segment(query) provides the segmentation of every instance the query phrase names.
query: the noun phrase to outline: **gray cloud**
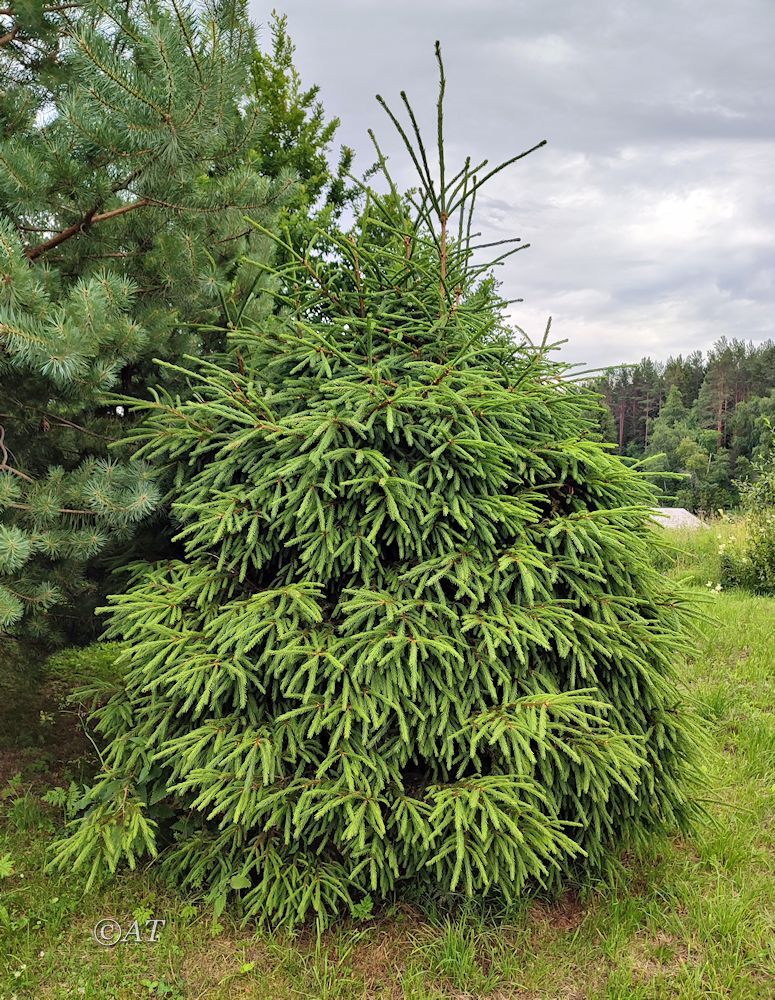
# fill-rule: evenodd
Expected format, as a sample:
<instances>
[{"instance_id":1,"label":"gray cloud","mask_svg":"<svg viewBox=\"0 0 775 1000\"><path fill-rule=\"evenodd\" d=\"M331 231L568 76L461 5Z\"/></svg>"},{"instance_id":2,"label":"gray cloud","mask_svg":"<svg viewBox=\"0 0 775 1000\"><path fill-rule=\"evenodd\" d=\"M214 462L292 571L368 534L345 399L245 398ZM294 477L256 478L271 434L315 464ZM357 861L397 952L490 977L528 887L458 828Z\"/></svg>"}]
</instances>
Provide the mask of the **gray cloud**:
<instances>
[{"instance_id":1,"label":"gray cloud","mask_svg":"<svg viewBox=\"0 0 775 1000\"><path fill-rule=\"evenodd\" d=\"M775 120L775 11L771 0L663 0L648 4L626 0L588 0L584 4L545 0L391 0L284 0L304 81L319 83L327 111L343 119L338 141L354 146L362 170L374 159L365 130L373 126L390 156L392 171L403 184L413 183L410 166L373 94L379 92L397 109L400 89L407 89L422 125L431 128L437 84L432 42L441 38L448 78L447 124L449 157L501 159L546 137L550 144L495 179L480 202L479 227L488 239L518 235L532 244L499 271L505 296L525 299L511 308L514 322L539 337L550 313L556 338L568 338L563 357L596 366L705 348L722 334L759 341L774 334ZM267 13L253 2L257 21Z\"/></svg>"}]
</instances>

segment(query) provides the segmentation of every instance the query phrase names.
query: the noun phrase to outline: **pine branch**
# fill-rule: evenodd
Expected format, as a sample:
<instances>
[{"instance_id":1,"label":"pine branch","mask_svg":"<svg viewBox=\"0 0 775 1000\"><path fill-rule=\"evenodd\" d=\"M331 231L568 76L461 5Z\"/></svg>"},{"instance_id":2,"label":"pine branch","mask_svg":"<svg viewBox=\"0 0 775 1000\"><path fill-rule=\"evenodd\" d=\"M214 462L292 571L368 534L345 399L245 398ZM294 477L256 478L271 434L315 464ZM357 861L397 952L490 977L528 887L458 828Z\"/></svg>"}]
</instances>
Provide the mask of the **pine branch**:
<instances>
[{"instance_id":1,"label":"pine branch","mask_svg":"<svg viewBox=\"0 0 775 1000\"><path fill-rule=\"evenodd\" d=\"M5 444L5 427L0 424L0 472L8 472L30 483L34 482L33 479L10 464L9 460L11 456L9 450Z\"/></svg>"},{"instance_id":2,"label":"pine branch","mask_svg":"<svg viewBox=\"0 0 775 1000\"><path fill-rule=\"evenodd\" d=\"M0 46L6 45L14 41L20 29L18 22L17 21L4 35L0 36Z\"/></svg>"},{"instance_id":3,"label":"pine branch","mask_svg":"<svg viewBox=\"0 0 775 1000\"><path fill-rule=\"evenodd\" d=\"M136 201L106 212L98 214L94 208L88 212L76 223L64 229L48 240L26 250L25 254L30 261L34 261L44 253L58 246L77 235L86 233L92 226L135 210L147 206L152 203L151 199L141 198Z\"/></svg>"}]
</instances>

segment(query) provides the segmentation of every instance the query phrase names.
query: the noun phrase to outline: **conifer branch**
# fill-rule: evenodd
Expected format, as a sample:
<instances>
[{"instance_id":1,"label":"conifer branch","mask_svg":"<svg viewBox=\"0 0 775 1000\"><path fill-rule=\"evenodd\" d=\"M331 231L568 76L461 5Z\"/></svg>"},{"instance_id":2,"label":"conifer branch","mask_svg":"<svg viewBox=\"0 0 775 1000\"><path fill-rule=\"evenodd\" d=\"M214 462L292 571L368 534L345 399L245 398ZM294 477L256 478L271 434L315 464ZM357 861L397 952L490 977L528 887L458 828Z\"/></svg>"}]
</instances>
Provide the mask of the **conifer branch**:
<instances>
[{"instance_id":1,"label":"conifer branch","mask_svg":"<svg viewBox=\"0 0 775 1000\"><path fill-rule=\"evenodd\" d=\"M437 103L437 142L439 169L439 197L441 213L446 216L447 210L445 168L444 138L443 131L443 105L446 87L446 81L440 43L437 39L435 43L435 52L439 73L439 91Z\"/></svg>"},{"instance_id":2,"label":"conifer branch","mask_svg":"<svg viewBox=\"0 0 775 1000\"><path fill-rule=\"evenodd\" d=\"M0 38L0 47L9 44L14 41L20 29L18 22L17 22L4 34Z\"/></svg>"},{"instance_id":3,"label":"conifer branch","mask_svg":"<svg viewBox=\"0 0 775 1000\"><path fill-rule=\"evenodd\" d=\"M416 169L422 185L422 189L427 192L429 197L433 203L438 214L439 208L431 178L426 174L421 163L416 154L413 146L406 132L400 122L381 95L376 95L376 99L385 111L396 129L404 144Z\"/></svg>"},{"instance_id":4,"label":"conifer branch","mask_svg":"<svg viewBox=\"0 0 775 1000\"><path fill-rule=\"evenodd\" d=\"M9 450L5 444L5 427L0 424L0 472L8 472L30 483L34 482L33 479L10 464L9 460L11 456Z\"/></svg>"},{"instance_id":5,"label":"conifer branch","mask_svg":"<svg viewBox=\"0 0 775 1000\"><path fill-rule=\"evenodd\" d=\"M435 187L428 161L423 139L414 113L405 91L401 91L400 96L407 110L414 134L424 172L422 176L423 190L436 209L437 213L441 214L443 203L440 196L436 194Z\"/></svg>"},{"instance_id":6,"label":"conifer branch","mask_svg":"<svg viewBox=\"0 0 775 1000\"><path fill-rule=\"evenodd\" d=\"M439 170L440 238L440 289L443 308L449 297L447 286L447 267L448 245L447 226L449 218L447 204L444 151L443 118L443 107L446 85L445 76L440 44L438 39L435 44L435 54L439 71L439 91L437 103L437 143Z\"/></svg>"},{"instance_id":7,"label":"conifer branch","mask_svg":"<svg viewBox=\"0 0 775 1000\"><path fill-rule=\"evenodd\" d=\"M528 149L504 161L477 180L470 191L468 196L470 197L484 184L494 176L521 159L541 148L547 144L547 140L543 140ZM459 200L449 209L452 212L463 203Z\"/></svg>"},{"instance_id":8,"label":"conifer branch","mask_svg":"<svg viewBox=\"0 0 775 1000\"><path fill-rule=\"evenodd\" d=\"M62 230L48 240L26 250L25 254L30 261L34 261L41 255L80 234L86 233L92 226L151 204L151 199L141 198L134 202L129 203L117 208L100 214L94 209L90 210L76 223Z\"/></svg>"}]
</instances>

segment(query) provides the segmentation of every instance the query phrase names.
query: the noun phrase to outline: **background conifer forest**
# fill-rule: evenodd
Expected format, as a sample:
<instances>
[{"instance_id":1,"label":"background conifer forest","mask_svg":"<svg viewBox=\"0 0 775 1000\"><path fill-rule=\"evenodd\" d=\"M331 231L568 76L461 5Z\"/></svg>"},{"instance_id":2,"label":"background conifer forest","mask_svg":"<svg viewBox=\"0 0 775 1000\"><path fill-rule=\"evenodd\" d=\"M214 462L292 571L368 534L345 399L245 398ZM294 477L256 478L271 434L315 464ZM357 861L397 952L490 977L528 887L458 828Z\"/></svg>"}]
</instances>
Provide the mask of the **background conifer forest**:
<instances>
[{"instance_id":1,"label":"background conifer forest","mask_svg":"<svg viewBox=\"0 0 775 1000\"><path fill-rule=\"evenodd\" d=\"M685 356L679 354L660 364L644 357L638 364L614 367L592 380L591 385L602 395L607 405L600 424L605 439L616 444L618 453L635 459L650 458L649 469L674 474L669 477L654 477L667 505L685 507L696 512L710 514L737 508L741 501L739 483L750 480L755 463L767 454L775 411L775 345L771 340L756 345L738 339L721 337L708 352L695 351Z\"/></svg>"}]
</instances>

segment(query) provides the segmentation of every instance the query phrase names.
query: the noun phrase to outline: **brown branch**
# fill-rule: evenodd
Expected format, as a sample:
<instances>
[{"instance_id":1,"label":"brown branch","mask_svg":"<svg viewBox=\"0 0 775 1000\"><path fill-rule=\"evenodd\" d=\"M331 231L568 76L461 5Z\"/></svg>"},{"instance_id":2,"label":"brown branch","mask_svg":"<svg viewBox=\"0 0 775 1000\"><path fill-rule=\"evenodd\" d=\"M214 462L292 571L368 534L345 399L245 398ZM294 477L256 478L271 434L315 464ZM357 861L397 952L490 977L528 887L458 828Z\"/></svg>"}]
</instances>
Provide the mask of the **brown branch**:
<instances>
[{"instance_id":1,"label":"brown branch","mask_svg":"<svg viewBox=\"0 0 775 1000\"><path fill-rule=\"evenodd\" d=\"M441 273L442 279L446 279L447 271L447 242L446 237L448 217L444 212L441 217Z\"/></svg>"},{"instance_id":2,"label":"brown branch","mask_svg":"<svg viewBox=\"0 0 775 1000\"><path fill-rule=\"evenodd\" d=\"M142 198L137 201L126 204L118 208L99 214L93 209L86 213L80 221L64 229L49 239L26 251L26 256L32 262L45 252L58 246L80 233L85 232L93 225L124 214L139 208L144 207L151 203L148 198Z\"/></svg>"},{"instance_id":3,"label":"brown branch","mask_svg":"<svg viewBox=\"0 0 775 1000\"><path fill-rule=\"evenodd\" d=\"M75 509L67 508L55 508L56 512L62 514L70 514L91 516L95 516L96 512L92 510ZM13 502L9 502L6 506L16 509L28 512L32 511L33 509L30 505L20 504Z\"/></svg>"},{"instance_id":4,"label":"brown branch","mask_svg":"<svg viewBox=\"0 0 775 1000\"><path fill-rule=\"evenodd\" d=\"M112 438L101 434L88 428L78 424L62 416L40 409L36 406L21 401L15 398L10 398L9 401L19 408L36 415L40 414L44 418L46 422L51 421L60 426L68 427L104 441L111 441ZM8 418L10 414L0 412L0 418ZM0 444L2 444L3 428L0 424Z\"/></svg>"},{"instance_id":5,"label":"brown branch","mask_svg":"<svg viewBox=\"0 0 775 1000\"><path fill-rule=\"evenodd\" d=\"M208 207L204 206L192 206L172 203L150 196L146 196L145 201L151 205L179 212L195 212L201 214L205 214L216 215L230 208L236 209L242 212L247 212L258 209L262 209L266 207L266 202L242 205L231 205L227 203Z\"/></svg>"},{"instance_id":6,"label":"brown branch","mask_svg":"<svg viewBox=\"0 0 775 1000\"><path fill-rule=\"evenodd\" d=\"M89 227L97 209L93 209L88 212L76 223L68 227L61 231L53 237L27 250L26 255L30 261L34 261L39 256L47 251L57 246L81 232L83 232Z\"/></svg>"},{"instance_id":7,"label":"brown branch","mask_svg":"<svg viewBox=\"0 0 775 1000\"><path fill-rule=\"evenodd\" d=\"M111 252L99 254L85 254L82 259L87 260L122 259L126 259L145 255L143 250L131 252ZM64 255L50 257L49 260L53 262L61 262L66 259Z\"/></svg>"},{"instance_id":8,"label":"brown branch","mask_svg":"<svg viewBox=\"0 0 775 1000\"><path fill-rule=\"evenodd\" d=\"M99 440L111 442L112 438L89 429L78 424L63 417L48 413L44 411L44 415L46 419L52 421L57 425L73 429Z\"/></svg>"},{"instance_id":9,"label":"brown branch","mask_svg":"<svg viewBox=\"0 0 775 1000\"><path fill-rule=\"evenodd\" d=\"M101 214L97 215L92 218L92 224L101 222L127 213L141 207L151 204L151 199L145 198L139 200Z\"/></svg>"},{"instance_id":10,"label":"brown branch","mask_svg":"<svg viewBox=\"0 0 775 1000\"><path fill-rule=\"evenodd\" d=\"M0 425L0 472L9 472L16 475L28 482L32 483L34 480L9 464L8 460L10 456L9 450L5 445L5 429L3 425Z\"/></svg>"},{"instance_id":11,"label":"brown branch","mask_svg":"<svg viewBox=\"0 0 775 1000\"><path fill-rule=\"evenodd\" d=\"M21 224L17 224L17 227L20 231L34 233L47 233L51 231L50 227L40 226L29 226Z\"/></svg>"},{"instance_id":12,"label":"brown branch","mask_svg":"<svg viewBox=\"0 0 775 1000\"><path fill-rule=\"evenodd\" d=\"M19 24L15 23L11 29L5 34L0 37L0 46L6 45L14 40L19 31Z\"/></svg>"},{"instance_id":13,"label":"brown branch","mask_svg":"<svg viewBox=\"0 0 775 1000\"><path fill-rule=\"evenodd\" d=\"M224 244L224 243L236 240L251 234L253 230L249 228L234 235L225 237L221 239L215 241L216 245Z\"/></svg>"}]
</instances>

